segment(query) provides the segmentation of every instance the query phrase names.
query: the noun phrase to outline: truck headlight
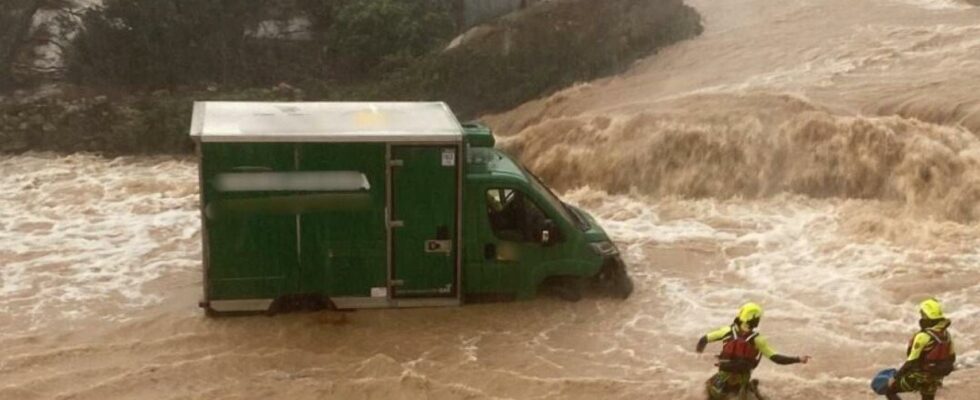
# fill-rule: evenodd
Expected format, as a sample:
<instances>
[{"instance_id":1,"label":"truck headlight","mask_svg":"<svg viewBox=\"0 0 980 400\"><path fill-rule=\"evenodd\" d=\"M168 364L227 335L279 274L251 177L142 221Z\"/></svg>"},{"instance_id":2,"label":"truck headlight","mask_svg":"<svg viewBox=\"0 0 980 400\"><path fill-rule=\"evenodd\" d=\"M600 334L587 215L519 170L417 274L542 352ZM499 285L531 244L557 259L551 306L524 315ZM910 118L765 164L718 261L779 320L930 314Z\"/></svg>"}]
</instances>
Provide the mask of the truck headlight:
<instances>
[{"instance_id":1,"label":"truck headlight","mask_svg":"<svg viewBox=\"0 0 980 400\"><path fill-rule=\"evenodd\" d=\"M596 242L590 243L592 248L598 255L603 256L615 255L619 253L618 248L612 242L608 241L603 241L601 242Z\"/></svg>"}]
</instances>

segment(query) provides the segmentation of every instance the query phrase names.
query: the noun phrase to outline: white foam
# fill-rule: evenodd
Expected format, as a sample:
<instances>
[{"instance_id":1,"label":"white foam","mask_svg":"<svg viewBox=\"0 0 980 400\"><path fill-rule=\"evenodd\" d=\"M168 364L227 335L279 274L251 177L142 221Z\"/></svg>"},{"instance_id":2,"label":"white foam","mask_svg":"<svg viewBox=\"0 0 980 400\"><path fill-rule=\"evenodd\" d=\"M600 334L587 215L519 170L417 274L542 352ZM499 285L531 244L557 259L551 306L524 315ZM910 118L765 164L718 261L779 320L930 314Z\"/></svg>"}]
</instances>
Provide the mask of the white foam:
<instances>
[{"instance_id":1,"label":"white foam","mask_svg":"<svg viewBox=\"0 0 980 400\"><path fill-rule=\"evenodd\" d=\"M163 158L107 160L87 155L61 157L45 154L29 154L22 156L0 158L0 184L7 188L0 196L0 218L9 229L0 230L0 256L4 264L0 272L0 311L13 314L29 314L37 327L52 319L78 319L98 314L107 317L159 302L162 296L145 292L145 284L177 271L199 268L199 241L193 239L200 229L196 195L196 168L192 162Z\"/></svg>"},{"instance_id":2,"label":"white foam","mask_svg":"<svg viewBox=\"0 0 980 400\"><path fill-rule=\"evenodd\" d=\"M928 10L962 10L968 9L972 8L962 0L891 0L893 1L914 6Z\"/></svg>"},{"instance_id":3,"label":"white foam","mask_svg":"<svg viewBox=\"0 0 980 400\"><path fill-rule=\"evenodd\" d=\"M945 249L901 245L882 238L860 238L841 228L849 215L848 205L834 200L820 201L787 196L766 200L746 201L637 199L624 196L599 195L586 189L569 193L571 200L587 202L611 235L625 250L627 260L641 276L657 276L655 283L673 303L667 319L675 322L680 332L700 333L710 321L725 321L730 318L731 308L743 301L753 300L776 305L770 315L786 318L802 318L812 322L807 326L811 333L836 337L841 344L866 346L879 345L875 335L903 332L915 326L914 303L920 299L897 297L882 284L891 278L913 280L924 271L980 271L980 238L974 237L975 245L966 244ZM682 243L686 241L709 244L728 254L726 271L712 271L702 280L659 277L657 271L647 271L644 246ZM931 294L944 299L952 317L961 320L975 317L978 309L969 302L980 294L980 285L961 289L950 289ZM826 322L839 320L844 314L848 320L866 322L848 327L849 334L840 334L840 325ZM737 285L727 286L717 274L728 272L742 278ZM978 227L943 222L942 228L976 232Z\"/></svg>"}]
</instances>

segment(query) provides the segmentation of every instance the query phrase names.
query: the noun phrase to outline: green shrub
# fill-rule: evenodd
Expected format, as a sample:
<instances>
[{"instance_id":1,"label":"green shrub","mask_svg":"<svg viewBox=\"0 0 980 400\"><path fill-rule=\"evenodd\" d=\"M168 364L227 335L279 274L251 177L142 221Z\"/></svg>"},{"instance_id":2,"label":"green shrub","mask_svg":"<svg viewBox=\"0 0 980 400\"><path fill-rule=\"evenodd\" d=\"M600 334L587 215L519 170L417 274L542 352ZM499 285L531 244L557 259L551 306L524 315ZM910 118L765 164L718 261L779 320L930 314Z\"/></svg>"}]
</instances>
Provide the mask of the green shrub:
<instances>
[{"instance_id":1,"label":"green shrub","mask_svg":"<svg viewBox=\"0 0 980 400\"><path fill-rule=\"evenodd\" d=\"M80 100L80 105L69 107L43 101L26 105L0 104L0 150L25 148L62 151L99 151L111 154L187 152L192 148L187 132L193 100L294 100L345 101L360 100L447 101L462 120L509 108L577 82L616 73L659 48L701 33L700 16L680 0L587 0L545 3L525 12L525 16L496 22L490 35L445 52L439 48L452 31L445 0L290 0L312 18L317 32L312 42L248 40L243 33L247 27L265 18L258 0L106 0L105 5L84 15L85 27L68 59L72 78L87 85L106 88L108 93L132 93L98 101ZM118 85L155 86L190 85L167 91L119 91ZM220 90L200 90L200 84L221 83ZM303 90L276 85L287 80Z\"/></svg>"},{"instance_id":2,"label":"green shrub","mask_svg":"<svg viewBox=\"0 0 980 400\"><path fill-rule=\"evenodd\" d=\"M575 2L557 2L532 11L539 14L498 23L491 34L461 47L419 60L410 67L386 76L385 92L402 100L421 99L435 99L447 101L457 113L465 118L476 117L483 113L501 111L582 81L587 81L624 71L636 60L655 52L662 47L700 34L702 30L700 15L680 0L606 0L599 2L582 0Z\"/></svg>"},{"instance_id":3,"label":"green shrub","mask_svg":"<svg viewBox=\"0 0 980 400\"><path fill-rule=\"evenodd\" d=\"M79 83L121 84L152 87L205 82L218 82L225 83L241 79L248 61L242 52L244 27L256 18L252 7L260 2L209 0L107 0L103 6L90 9L82 16L83 28L67 55L68 76Z\"/></svg>"},{"instance_id":4,"label":"green shrub","mask_svg":"<svg viewBox=\"0 0 980 400\"><path fill-rule=\"evenodd\" d=\"M327 37L331 54L335 55L347 72L354 74L375 70L386 62L404 66L405 61L419 57L446 43L454 32L454 23L445 1L365 0L347 2L337 10Z\"/></svg>"},{"instance_id":5,"label":"green shrub","mask_svg":"<svg viewBox=\"0 0 980 400\"><path fill-rule=\"evenodd\" d=\"M218 84L238 87L293 82L359 79L387 64L403 65L406 61L424 54L446 41L454 30L446 0L283 0L273 3L256 0L106 0L102 6L90 9L82 17L82 29L67 56L68 76L77 83L138 86L151 88L190 85ZM278 15L304 15L313 21L313 37L309 40L281 40L255 37L246 33Z\"/></svg>"}]
</instances>

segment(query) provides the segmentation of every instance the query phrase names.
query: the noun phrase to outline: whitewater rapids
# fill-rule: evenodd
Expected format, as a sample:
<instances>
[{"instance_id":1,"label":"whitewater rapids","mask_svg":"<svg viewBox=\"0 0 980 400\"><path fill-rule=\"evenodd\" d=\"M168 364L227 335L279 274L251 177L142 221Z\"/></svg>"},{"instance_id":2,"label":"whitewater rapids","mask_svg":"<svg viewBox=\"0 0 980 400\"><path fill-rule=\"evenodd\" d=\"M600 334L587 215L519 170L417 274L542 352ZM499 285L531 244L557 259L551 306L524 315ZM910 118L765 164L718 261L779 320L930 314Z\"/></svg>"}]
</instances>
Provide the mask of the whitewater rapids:
<instances>
[{"instance_id":1,"label":"whitewater rapids","mask_svg":"<svg viewBox=\"0 0 980 400\"><path fill-rule=\"evenodd\" d=\"M624 75L580 85L487 120L499 131L502 146L563 192L566 199L594 213L623 250L637 289L628 301L592 297L574 304L546 298L529 302L415 310L384 310L208 320L196 305L201 295L201 258L196 166L192 158L30 154L0 157L0 399L268 399L700 399L714 359L693 353L694 342L707 330L730 322L740 304L753 299L768 310L760 328L780 353L813 355L811 364L780 367L764 361L756 374L771 399L875 399L866 385L876 369L898 366L917 323L916 304L927 295L941 298L952 320L961 369L948 378L939 399L975 399L980 391L980 117L980 9L955 0L688 0L705 16L706 34L641 61Z\"/></svg>"}]
</instances>

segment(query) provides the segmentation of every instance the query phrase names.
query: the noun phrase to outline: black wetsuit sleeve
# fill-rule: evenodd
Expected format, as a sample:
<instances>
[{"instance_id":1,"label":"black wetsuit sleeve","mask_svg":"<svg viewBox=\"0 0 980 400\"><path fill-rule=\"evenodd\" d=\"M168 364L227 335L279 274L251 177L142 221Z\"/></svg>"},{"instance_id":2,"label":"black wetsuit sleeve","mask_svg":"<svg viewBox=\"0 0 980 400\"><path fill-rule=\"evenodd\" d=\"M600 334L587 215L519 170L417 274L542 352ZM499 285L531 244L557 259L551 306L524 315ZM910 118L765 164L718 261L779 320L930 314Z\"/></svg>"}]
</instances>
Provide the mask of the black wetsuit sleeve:
<instances>
[{"instance_id":1,"label":"black wetsuit sleeve","mask_svg":"<svg viewBox=\"0 0 980 400\"><path fill-rule=\"evenodd\" d=\"M707 336L702 336L699 340L696 347L696 351L699 353L703 352L708 342Z\"/></svg>"},{"instance_id":2,"label":"black wetsuit sleeve","mask_svg":"<svg viewBox=\"0 0 980 400\"><path fill-rule=\"evenodd\" d=\"M769 358L773 362L780 365L787 365L800 363L801 359L798 357L792 357L776 354Z\"/></svg>"}]
</instances>

